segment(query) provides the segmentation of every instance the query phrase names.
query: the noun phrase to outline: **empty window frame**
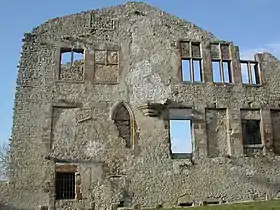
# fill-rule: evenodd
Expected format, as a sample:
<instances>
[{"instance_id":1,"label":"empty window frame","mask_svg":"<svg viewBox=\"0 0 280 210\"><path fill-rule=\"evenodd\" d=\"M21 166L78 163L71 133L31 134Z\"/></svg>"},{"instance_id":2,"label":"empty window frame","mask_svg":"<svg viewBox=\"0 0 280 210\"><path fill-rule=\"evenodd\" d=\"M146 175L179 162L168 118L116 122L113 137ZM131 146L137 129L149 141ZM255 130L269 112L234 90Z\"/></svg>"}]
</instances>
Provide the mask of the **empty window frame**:
<instances>
[{"instance_id":1,"label":"empty window frame","mask_svg":"<svg viewBox=\"0 0 280 210\"><path fill-rule=\"evenodd\" d=\"M202 60L201 45L199 42L195 42L184 41L180 42L181 58L181 77L183 82L202 82L203 78L202 77Z\"/></svg>"},{"instance_id":2,"label":"empty window frame","mask_svg":"<svg viewBox=\"0 0 280 210\"><path fill-rule=\"evenodd\" d=\"M241 121L242 125L242 129L243 143L244 147L251 147L258 146L262 145L260 127L260 120L254 120L242 119Z\"/></svg>"},{"instance_id":3,"label":"empty window frame","mask_svg":"<svg viewBox=\"0 0 280 210\"><path fill-rule=\"evenodd\" d=\"M72 66L75 62L80 61L82 61L84 58L84 50L82 49L73 49L67 48L69 49L61 49L60 54L60 63L61 65L65 65L68 64Z\"/></svg>"},{"instance_id":4,"label":"empty window frame","mask_svg":"<svg viewBox=\"0 0 280 210\"><path fill-rule=\"evenodd\" d=\"M82 49L78 49L64 48L60 50L60 63L59 67L58 78L59 80L70 81L83 81L84 77L84 50Z\"/></svg>"},{"instance_id":5,"label":"empty window frame","mask_svg":"<svg viewBox=\"0 0 280 210\"><path fill-rule=\"evenodd\" d=\"M56 181L55 185L56 197L57 200L66 199L75 199L75 172L56 172Z\"/></svg>"},{"instance_id":6,"label":"empty window frame","mask_svg":"<svg viewBox=\"0 0 280 210\"><path fill-rule=\"evenodd\" d=\"M240 61L241 67L241 71L242 83L244 84L248 84L257 85L261 84L260 79L260 72L259 65L257 61L248 61L242 60Z\"/></svg>"},{"instance_id":7,"label":"empty window frame","mask_svg":"<svg viewBox=\"0 0 280 210\"><path fill-rule=\"evenodd\" d=\"M213 82L226 83L232 83L232 76L231 61L230 44L218 43L216 44L211 44L211 56L212 68L212 72Z\"/></svg>"},{"instance_id":8,"label":"empty window frame","mask_svg":"<svg viewBox=\"0 0 280 210\"><path fill-rule=\"evenodd\" d=\"M193 152L192 135L192 123L190 118L189 117L191 109L170 109L169 112L169 130L170 146L171 154L172 158L185 158L191 156L192 152Z\"/></svg>"}]
</instances>

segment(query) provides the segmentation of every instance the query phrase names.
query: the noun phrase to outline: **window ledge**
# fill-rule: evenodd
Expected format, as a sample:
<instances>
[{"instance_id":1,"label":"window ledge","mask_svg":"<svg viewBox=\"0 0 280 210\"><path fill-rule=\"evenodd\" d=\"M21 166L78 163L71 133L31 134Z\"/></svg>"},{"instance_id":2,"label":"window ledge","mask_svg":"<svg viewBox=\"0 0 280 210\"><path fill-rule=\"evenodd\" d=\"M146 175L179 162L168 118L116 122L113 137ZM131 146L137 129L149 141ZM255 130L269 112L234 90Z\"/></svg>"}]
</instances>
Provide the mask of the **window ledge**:
<instances>
[{"instance_id":1,"label":"window ledge","mask_svg":"<svg viewBox=\"0 0 280 210\"><path fill-rule=\"evenodd\" d=\"M206 83L202 81L193 81L195 82L187 81L181 81L181 84L190 85L205 85Z\"/></svg>"},{"instance_id":2,"label":"window ledge","mask_svg":"<svg viewBox=\"0 0 280 210\"><path fill-rule=\"evenodd\" d=\"M263 148L263 145L261 144L253 144L249 145L244 145L244 148Z\"/></svg>"},{"instance_id":3,"label":"window ledge","mask_svg":"<svg viewBox=\"0 0 280 210\"><path fill-rule=\"evenodd\" d=\"M192 153L172 153L171 156L172 159L192 159L193 155Z\"/></svg>"},{"instance_id":4,"label":"window ledge","mask_svg":"<svg viewBox=\"0 0 280 210\"><path fill-rule=\"evenodd\" d=\"M75 199L55 199L56 201L61 202L74 202L78 199L73 198Z\"/></svg>"},{"instance_id":5,"label":"window ledge","mask_svg":"<svg viewBox=\"0 0 280 210\"><path fill-rule=\"evenodd\" d=\"M117 85L120 83L118 82L93 82L93 84L98 85Z\"/></svg>"},{"instance_id":6,"label":"window ledge","mask_svg":"<svg viewBox=\"0 0 280 210\"><path fill-rule=\"evenodd\" d=\"M252 84L242 83L242 86L247 87L254 87L258 88L259 87L263 87L263 85L259 84Z\"/></svg>"},{"instance_id":7,"label":"window ledge","mask_svg":"<svg viewBox=\"0 0 280 210\"><path fill-rule=\"evenodd\" d=\"M234 84L235 83L230 83L216 82L212 82L212 86L225 86L223 87L229 86L233 86Z\"/></svg>"},{"instance_id":8,"label":"window ledge","mask_svg":"<svg viewBox=\"0 0 280 210\"><path fill-rule=\"evenodd\" d=\"M56 80L55 81L55 82L60 83L70 83L79 84L84 83L84 80L79 81L77 80L62 80L58 79Z\"/></svg>"}]
</instances>

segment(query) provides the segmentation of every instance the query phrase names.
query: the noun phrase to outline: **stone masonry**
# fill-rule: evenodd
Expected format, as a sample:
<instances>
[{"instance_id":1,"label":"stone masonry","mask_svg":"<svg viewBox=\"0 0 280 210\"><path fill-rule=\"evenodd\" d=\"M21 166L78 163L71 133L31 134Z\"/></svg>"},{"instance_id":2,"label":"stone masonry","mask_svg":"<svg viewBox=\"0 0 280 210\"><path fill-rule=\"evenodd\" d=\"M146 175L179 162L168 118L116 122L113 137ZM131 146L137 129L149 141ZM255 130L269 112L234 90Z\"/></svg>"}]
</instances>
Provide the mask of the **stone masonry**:
<instances>
[{"instance_id":1,"label":"stone masonry","mask_svg":"<svg viewBox=\"0 0 280 210\"><path fill-rule=\"evenodd\" d=\"M256 199L275 198L280 195L280 130L280 105L279 101L280 61L268 53L257 53L253 61L240 61L238 47L231 42L220 40L210 33L191 23L173 16L144 3L130 2L119 6L89 11L50 20L24 35L21 60L19 66L14 109L14 122L11 143L11 171L9 184L4 186L5 190L1 190L1 204L9 209L48 209L52 210L73 209L113 209L120 207L148 208L159 205L165 207L198 205L203 202L214 203L242 201ZM171 151L170 128L170 119L191 119L192 143L192 152L187 154L176 154ZM190 78L186 80L183 73L183 61L189 62ZM214 81L214 65L219 65L220 81ZM244 65L249 68L248 75L249 81L245 84L242 71ZM200 71L199 79L195 71Z\"/></svg>"}]
</instances>

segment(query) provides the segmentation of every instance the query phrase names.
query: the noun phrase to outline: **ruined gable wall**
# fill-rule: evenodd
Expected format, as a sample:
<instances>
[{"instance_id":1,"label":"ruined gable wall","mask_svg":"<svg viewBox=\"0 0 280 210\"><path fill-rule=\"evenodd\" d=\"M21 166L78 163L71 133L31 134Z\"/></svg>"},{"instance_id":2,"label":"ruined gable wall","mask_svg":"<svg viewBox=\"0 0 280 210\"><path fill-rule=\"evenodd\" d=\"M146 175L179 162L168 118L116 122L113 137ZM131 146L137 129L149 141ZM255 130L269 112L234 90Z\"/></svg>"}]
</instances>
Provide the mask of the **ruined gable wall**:
<instances>
[{"instance_id":1,"label":"ruined gable wall","mask_svg":"<svg viewBox=\"0 0 280 210\"><path fill-rule=\"evenodd\" d=\"M40 45L36 36L26 34L23 40L24 44L23 44L21 60L19 66L14 107L14 119L11 144L11 175L9 186L12 190L10 190L10 196L11 200L16 200L19 202L11 205L20 206L20 203L35 206L38 201L44 200L42 189L43 183L42 179L37 179L42 176L44 180L47 172L46 171L44 157L45 152L41 138L42 133L41 131L44 120L43 116L45 111L45 103L44 99L45 91L44 87L45 81L41 74L44 72L47 60L43 57L52 57L52 51L46 51L44 47ZM32 192L33 196L31 196L25 192Z\"/></svg>"},{"instance_id":2,"label":"ruined gable wall","mask_svg":"<svg viewBox=\"0 0 280 210\"><path fill-rule=\"evenodd\" d=\"M12 184L14 205L28 207L40 205L56 205L57 209L65 209L66 205L89 207L93 201L97 207L117 203L125 197L126 204L130 205L139 203L145 206L160 204L165 202L169 205L176 204L178 197L188 193L191 199L197 200L212 197L222 198L230 201L248 199L255 195L262 197L268 191L275 194L277 190L273 188L273 184L266 186L267 181L258 184L258 180L270 180L276 184L275 172L279 169L271 163L275 160L243 159L227 159L223 157L207 159L207 151L205 108L228 108L236 112L223 112L223 119L227 119L234 114L238 116L240 108L250 108L253 102L256 107L268 109L271 104L276 106L278 98L277 82L274 78L278 76L279 61L274 60L273 68L269 66L270 56L266 54L263 59L263 69L265 81L273 81L264 87L245 87L238 83L229 87L215 86L211 83L210 64L206 62L209 57L209 42L217 40L214 36L184 21L172 18L167 14L140 3L131 3L125 5L53 19L38 27L30 34L26 36L18 77L18 88L16 96L12 146L12 167L13 171ZM162 103L168 99L196 109L195 119L197 119L195 130L197 144L195 166L188 160L171 160L169 153L168 131L165 127L163 116L156 118L145 117L137 107L148 101ZM54 202L54 164L52 160L46 160L45 156L76 161L81 178L82 202ZM193 85L179 83L178 72L180 63L179 50L176 42L181 38L202 41L203 47L205 76L207 83ZM60 48L73 47L85 48L85 62L83 80L63 81L59 80L58 64ZM125 149L123 139L119 138L117 130L111 118L111 112L121 100L130 104L137 126L134 149ZM240 129L238 125L231 135L227 137L227 141L231 141L231 153L238 156L243 153L240 142ZM228 154L224 138L217 140L223 142L220 152L215 154ZM107 50L114 54L107 54L109 65L104 65L103 60ZM106 79L112 76L111 72L118 73L110 81ZM110 21L115 18L115 25ZM116 61L115 53L119 54ZM274 73L265 73L269 70ZM239 65L235 63L236 70Z\"/></svg>"}]
</instances>

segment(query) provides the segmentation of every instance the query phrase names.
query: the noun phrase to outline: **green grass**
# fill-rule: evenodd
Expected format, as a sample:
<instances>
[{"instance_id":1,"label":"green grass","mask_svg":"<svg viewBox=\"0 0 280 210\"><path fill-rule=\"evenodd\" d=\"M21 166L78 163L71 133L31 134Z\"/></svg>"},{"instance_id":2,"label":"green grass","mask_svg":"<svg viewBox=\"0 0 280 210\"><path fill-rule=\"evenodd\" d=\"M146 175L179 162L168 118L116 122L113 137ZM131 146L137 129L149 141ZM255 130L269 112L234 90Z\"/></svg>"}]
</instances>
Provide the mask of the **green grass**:
<instances>
[{"instance_id":1,"label":"green grass","mask_svg":"<svg viewBox=\"0 0 280 210\"><path fill-rule=\"evenodd\" d=\"M201 206L195 207L186 208L184 209L197 210L280 210L280 200L275 200L273 201L265 201L249 203L228 204L216 205ZM179 209L173 208L175 209L168 209L171 210L182 210L182 208L177 208Z\"/></svg>"}]
</instances>

